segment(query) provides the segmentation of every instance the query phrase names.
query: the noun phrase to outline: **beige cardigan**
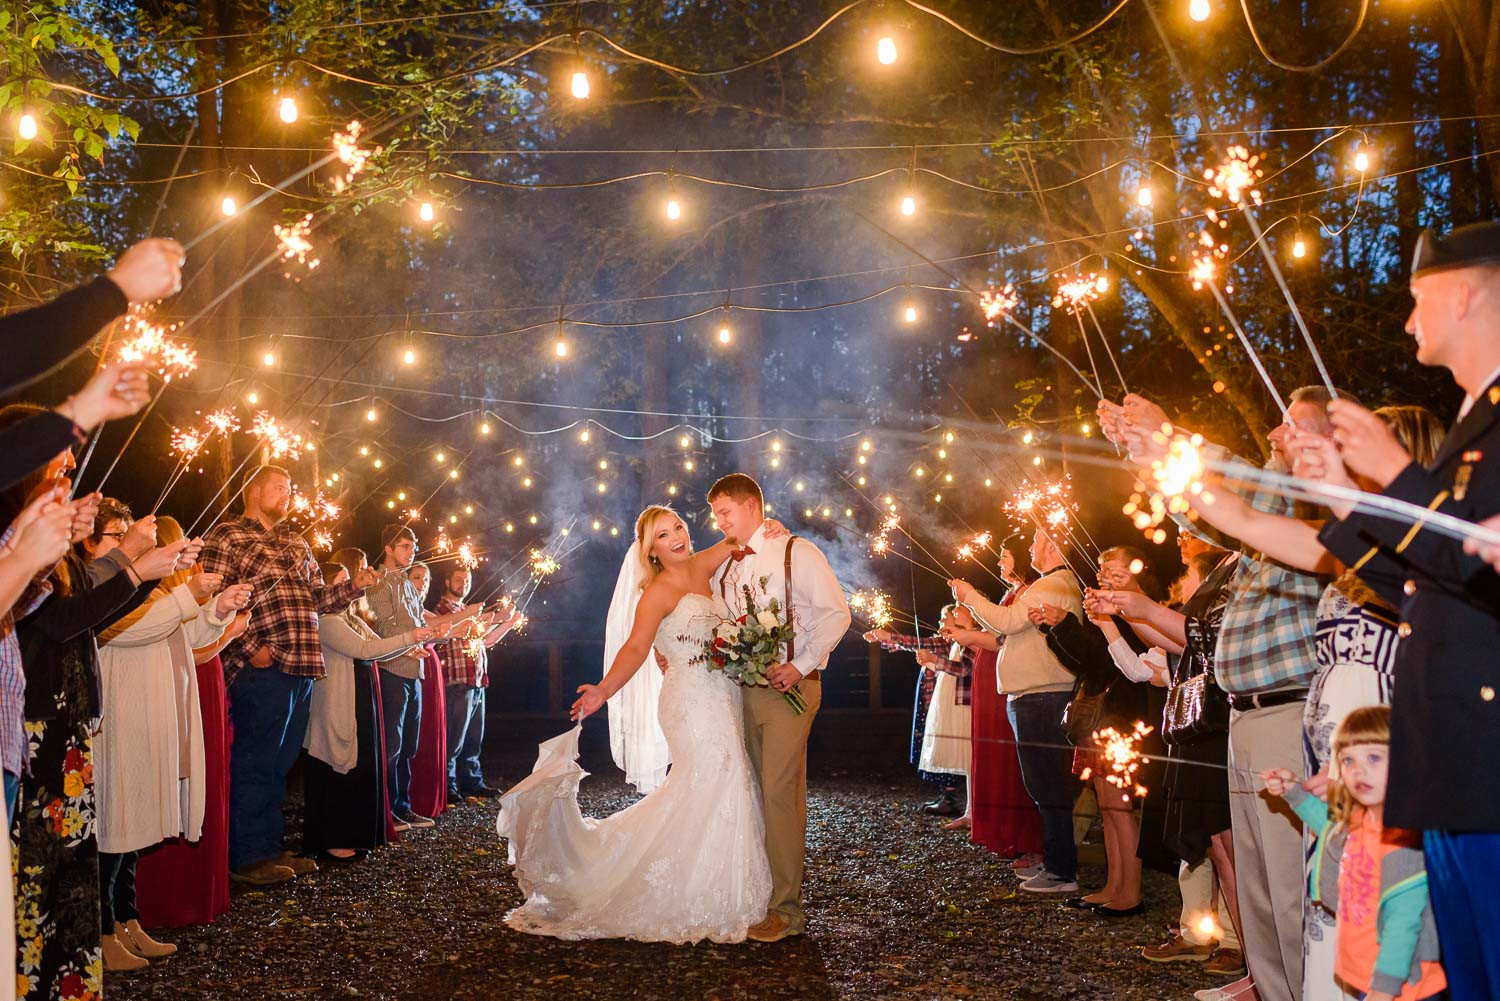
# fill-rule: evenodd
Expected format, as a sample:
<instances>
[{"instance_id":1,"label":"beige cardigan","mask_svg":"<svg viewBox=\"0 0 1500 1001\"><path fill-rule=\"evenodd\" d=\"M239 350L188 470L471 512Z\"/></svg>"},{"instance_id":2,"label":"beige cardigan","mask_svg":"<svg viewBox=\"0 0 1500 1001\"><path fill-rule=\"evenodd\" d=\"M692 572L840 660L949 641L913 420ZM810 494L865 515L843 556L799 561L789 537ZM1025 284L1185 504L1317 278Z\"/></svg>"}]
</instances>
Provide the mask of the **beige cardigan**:
<instances>
[{"instance_id":1,"label":"beige cardigan","mask_svg":"<svg viewBox=\"0 0 1500 1001\"><path fill-rule=\"evenodd\" d=\"M350 612L319 615L319 631L326 674L313 684L309 723L304 745L310 755L326 763L340 774L346 774L356 766L358 754L356 717L354 660L370 661L401 655L415 646L410 631L388 639L380 638L366 623Z\"/></svg>"},{"instance_id":2,"label":"beige cardigan","mask_svg":"<svg viewBox=\"0 0 1500 1001\"><path fill-rule=\"evenodd\" d=\"M1012 604L1003 606L992 603L977 594L966 603L984 628L1005 638L997 660L997 677L1000 692L1013 697L1044 692L1071 691L1075 677L1064 668L1047 646L1046 638L1030 621L1027 615L1029 609L1052 603L1083 618L1081 589L1071 570L1059 569L1043 577L1033 584Z\"/></svg>"}]
</instances>

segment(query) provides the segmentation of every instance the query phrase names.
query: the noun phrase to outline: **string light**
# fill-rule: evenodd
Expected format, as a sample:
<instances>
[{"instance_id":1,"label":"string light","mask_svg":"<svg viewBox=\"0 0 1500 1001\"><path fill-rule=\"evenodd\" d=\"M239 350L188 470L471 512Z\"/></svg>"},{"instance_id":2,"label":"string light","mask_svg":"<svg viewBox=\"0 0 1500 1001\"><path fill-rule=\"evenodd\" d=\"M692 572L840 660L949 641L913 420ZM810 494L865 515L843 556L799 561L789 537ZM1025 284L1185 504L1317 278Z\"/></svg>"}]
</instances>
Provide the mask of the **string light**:
<instances>
[{"instance_id":1,"label":"string light","mask_svg":"<svg viewBox=\"0 0 1500 1001\"><path fill-rule=\"evenodd\" d=\"M1211 14L1211 8L1209 0L1190 0L1188 7L1189 17L1196 22L1201 22L1206 21Z\"/></svg>"},{"instance_id":2,"label":"string light","mask_svg":"<svg viewBox=\"0 0 1500 1001\"><path fill-rule=\"evenodd\" d=\"M403 362L407 365L413 365L416 360L416 356L414 350L408 347L403 354Z\"/></svg>"},{"instance_id":3,"label":"string light","mask_svg":"<svg viewBox=\"0 0 1500 1001\"><path fill-rule=\"evenodd\" d=\"M432 223L435 217L435 209L431 202L423 200L418 207L418 216L421 221L425 223Z\"/></svg>"},{"instance_id":4,"label":"string light","mask_svg":"<svg viewBox=\"0 0 1500 1001\"><path fill-rule=\"evenodd\" d=\"M665 206L665 214L668 220L674 222L680 220L682 215L682 206L675 189L675 182L673 176L669 171L668 178L668 196Z\"/></svg>"},{"instance_id":5,"label":"string light","mask_svg":"<svg viewBox=\"0 0 1500 1001\"><path fill-rule=\"evenodd\" d=\"M1299 230L1295 235L1291 250L1292 258L1301 259L1305 257L1307 250L1304 236Z\"/></svg>"},{"instance_id":6,"label":"string light","mask_svg":"<svg viewBox=\"0 0 1500 1001\"><path fill-rule=\"evenodd\" d=\"M717 336L718 340L721 345L727 345L731 343L733 335L728 319L728 311L726 308L723 320L722 319Z\"/></svg>"},{"instance_id":7,"label":"string light","mask_svg":"<svg viewBox=\"0 0 1500 1001\"><path fill-rule=\"evenodd\" d=\"M275 365L276 358L273 352L267 351L263 356L263 365L266 367L271 367Z\"/></svg>"},{"instance_id":8,"label":"string light","mask_svg":"<svg viewBox=\"0 0 1500 1001\"><path fill-rule=\"evenodd\" d=\"M554 343L554 353L556 357L561 358L567 357L569 348L566 340L559 336Z\"/></svg>"},{"instance_id":9,"label":"string light","mask_svg":"<svg viewBox=\"0 0 1500 1001\"><path fill-rule=\"evenodd\" d=\"M909 191L901 198L899 205L899 209L902 216L911 217L915 215L917 206L915 197L913 193Z\"/></svg>"},{"instance_id":10,"label":"string light","mask_svg":"<svg viewBox=\"0 0 1500 1001\"><path fill-rule=\"evenodd\" d=\"M490 435L492 430L489 422L485 421L480 425L480 433L483 435Z\"/></svg>"},{"instance_id":11,"label":"string light","mask_svg":"<svg viewBox=\"0 0 1500 1001\"><path fill-rule=\"evenodd\" d=\"M220 212L226 217L232 217L238 212L238 205L235 198L231 196L224 196L220 205Z\"/></svg>"},{"instance_id":12,"label":"string light","mask_svg":"<svg viewBox=\"0 0 1500 1001\"><path fill-rule=\"evenodd\" d=\"M1143 183L1138 189L1136 197L1138 205L1144 208L1151 206L1153 201L1153 192L1151 187L1147 184Z\"/></svg>"},{"instance_id":13,"label":"string light","mask_svg":"<svg viewBox=\"0 0 1500 1001\"><path fill-rule=\"evenodd\" d=\"M918 318L918 310L914 301L908 298L904 306L903 315L904 321L908 324L914 324Z\"/></svg>"},{"instance_id":14,"label":"string light","mask_svg":"<svg viewBox=\"0 0 1500 1001\"><path fill-rule=\"evenodd\" d=\"M587 444L590 440L591 436L589 428L585 428L579 432L578 439L581 443Z\"/></svg>"},{"instance_id":15,"label":"string light","mask_svg":"<svg viewBox=\"0 0 1500 1001\"><path fill-rule=\"evenodd\" d=\"M1364 173L1369 169L1371 162L1370 156L1367 150L1361 146L1357 146L1353 158L1353 167L1357 172Z\"/></svg>"},{"instance_id":16,"label":"string light","mask_svg":"<svg viewBox=\"0 0 1500 1001\"><path fill-rule=\"evenodd\" d=\"M293 97L287 96L280 98L277 112L282 122L288 124L294 123L298 120L299 114L298 105Z\"/></svg>"},{"instance_id":17,"label":"string light","mask_svg":"<svg viewBox=\"0 0 1500 1001\"><path fill-rule=\"evenodd\" d=\"M878 61L883 65L892 65L897 61L898 55L897 47L893 38L889 36L882 36L877 43L876 52Z\"/></svg>"},{"instance_id":18,"label":"string light","mask_svg":"<svg viewBox=\"0 0 1500 1001\"><path fill-rule=\"evenodd\" d=\"M365 416L367 422L375 422L377 419L377 412L375 408L372 407L367 410Z\"/></svg>"},{"instance_id":19,"label":"string light","mask_svg":"<svg viewBox=\"0 0 1500 1001\"><path fill-rule=\"evenodd\" d=\"M685 434L679 437L678 442L679 447L685 449L690 447L691 443L691 438ZM773 444L773 450L775 447Z\"/></svg>"},{"instance_id":20,"label":"string light","mask_svg":"<svg viewBox=\"0 0 1500 1001\"><path fill-rule=\"evenodd\" d=\"M20 115L17 124L17 133L20 139L28 141L35 139L38 134L38 124L34 115L28 112Z\"/></svg>"},{"instance_id":21,"label":"string light","mask_svg":"<svg viewBox=\"0 0 1500 1001\"><path fill-rule=\"evenodd\" d=\"M570 91L573 98L580 100L585 100L589 98L591 93L591 86L589 78L585 71L578 69L571 74L570 85Z\"/></svg>"}]
</instances>

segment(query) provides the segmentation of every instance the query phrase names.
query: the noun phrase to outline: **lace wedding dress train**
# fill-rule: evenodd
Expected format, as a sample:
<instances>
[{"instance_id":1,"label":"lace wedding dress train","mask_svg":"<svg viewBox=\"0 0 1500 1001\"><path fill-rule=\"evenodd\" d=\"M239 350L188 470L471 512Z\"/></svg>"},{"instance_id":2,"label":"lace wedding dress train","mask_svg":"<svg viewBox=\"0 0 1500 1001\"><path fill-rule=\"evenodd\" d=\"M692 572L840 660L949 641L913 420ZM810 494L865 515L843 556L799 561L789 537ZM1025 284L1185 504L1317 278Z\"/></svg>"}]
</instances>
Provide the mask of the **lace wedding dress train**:
<instances>
[{"instance_id":1,"label":"lace wedding dress train","mask_svg":"<svg viewBox=\"0 0 1500 1001\"><path fill-rule=\"evenodd\" d=\"M689 593L659 626L654 646L669 662L660 697L659 719L672 753L672 768L661 786L627 809L601 819L583 818L577 802L578 784L586 774L577 763L579 727L543 743L533 773L502 796L497 831L509 840L509 856L526 902L506 915L506 924L519 931L568 939L623 938L681 943L743 941L748 927L764 918L772 884L764 844L764 821L756 780L745 750L740 688L720 674L692 662L716 621L710 597Z\"/></svg>"}]
</instances>

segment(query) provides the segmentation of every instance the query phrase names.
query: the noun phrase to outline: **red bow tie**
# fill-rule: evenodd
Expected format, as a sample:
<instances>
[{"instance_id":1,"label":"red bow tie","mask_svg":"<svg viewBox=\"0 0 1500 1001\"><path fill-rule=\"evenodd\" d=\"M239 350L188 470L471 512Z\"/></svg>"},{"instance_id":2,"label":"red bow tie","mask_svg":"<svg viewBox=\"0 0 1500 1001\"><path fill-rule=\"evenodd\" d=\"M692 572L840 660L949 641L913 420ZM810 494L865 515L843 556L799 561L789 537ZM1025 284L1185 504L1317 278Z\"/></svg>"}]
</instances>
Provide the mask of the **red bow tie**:
<instances>
[{"instance_id":1,"label":"red bow tie","mask_svg":"<svg viewBox=\"0 0 1500 1001\"><path fill-rule=\"evenodd\" d=\"M739 562L749 556L755 555L755 551L751 548L747 546L746 547L732 550L730 554L731 561L735 562Z\"/></svg>"}]
</instances>

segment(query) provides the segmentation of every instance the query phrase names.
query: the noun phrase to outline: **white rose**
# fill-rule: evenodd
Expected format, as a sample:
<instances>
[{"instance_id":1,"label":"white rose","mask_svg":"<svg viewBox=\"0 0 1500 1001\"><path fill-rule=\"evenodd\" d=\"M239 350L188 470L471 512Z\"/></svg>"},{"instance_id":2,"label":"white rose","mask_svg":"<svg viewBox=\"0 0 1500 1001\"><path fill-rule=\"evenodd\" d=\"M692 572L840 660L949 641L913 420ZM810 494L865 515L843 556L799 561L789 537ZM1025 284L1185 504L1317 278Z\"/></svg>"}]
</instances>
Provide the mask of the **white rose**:
<instances>
[{"instance_id":1,"label":"white rose","mask_svg":"<svg viewBox=\"0 0 1500 1001\"><path fill-rule=\"evenodd\" d=\"M738 633L738 626L732 622L725 621L720 623L716 630L716 636L726 642L731 642L737 639Z\"/></svg>"},{"instance_id":2,"label":"white rose","mask_svg":"<svg viewBox=\"0 0 1500 1001\"><path fill-rule=\"evenodd\" d=\"M768 611L762 611L756 614L756 620L763 629L770 630L774 630L780 625L775 615Z\"/></svg>"}]
</instances>

